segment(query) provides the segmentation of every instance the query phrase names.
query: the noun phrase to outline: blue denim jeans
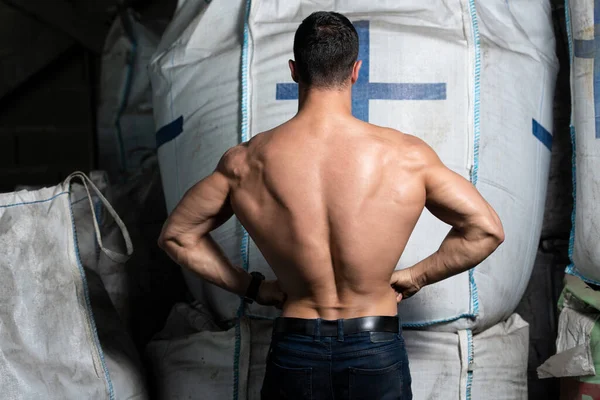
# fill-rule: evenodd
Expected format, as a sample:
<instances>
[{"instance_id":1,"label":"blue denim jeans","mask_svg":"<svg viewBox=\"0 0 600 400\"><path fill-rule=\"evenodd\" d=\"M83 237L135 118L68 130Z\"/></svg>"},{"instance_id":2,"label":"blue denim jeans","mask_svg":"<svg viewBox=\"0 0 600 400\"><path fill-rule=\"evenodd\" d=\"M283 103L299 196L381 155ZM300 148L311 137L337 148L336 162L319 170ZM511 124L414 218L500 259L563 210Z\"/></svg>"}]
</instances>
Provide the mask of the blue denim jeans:
<instances>
[{"instance_id":1,"label":"blue denim jeans","mask_svg":"<svg viewBox=\"0 0 600 400\"><path fill-rule=\"evenodd\" d=\"M266 373L261 393L262 400L284 399L289 400L360 400L387 400L395 399L412 400L410 371L403 338L401 333L379 332L365 332L334 337L324 337L286 333L274 334L268 356Z\"/></svg>"}]
</instances>

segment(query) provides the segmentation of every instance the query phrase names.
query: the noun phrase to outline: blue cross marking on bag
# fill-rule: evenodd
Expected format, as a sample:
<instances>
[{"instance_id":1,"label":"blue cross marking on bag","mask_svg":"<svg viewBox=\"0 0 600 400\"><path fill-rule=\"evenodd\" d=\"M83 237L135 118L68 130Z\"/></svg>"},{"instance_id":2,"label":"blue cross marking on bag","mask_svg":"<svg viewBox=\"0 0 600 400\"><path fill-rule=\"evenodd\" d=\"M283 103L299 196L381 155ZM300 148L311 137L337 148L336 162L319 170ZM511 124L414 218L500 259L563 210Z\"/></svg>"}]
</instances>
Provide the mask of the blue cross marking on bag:
<instances>
[{"instance_id":1,"label":"blue cross marking on bag","mask_svg":"<svg viewBox=\"0 0 600 400\"><path fill-rule=\"evenodd\" d=\"M362 60L362 65L358 80L353 86L352 93L352 112L355 117L367 122L369 121L369 100L446 100L446 83L382 83L370 81L370 21L358 21L354 23L359 37L359 60ZM297 83L278 83L276 87L276 100L298 100L298 95Z\"/></svg>"}]
</instances>

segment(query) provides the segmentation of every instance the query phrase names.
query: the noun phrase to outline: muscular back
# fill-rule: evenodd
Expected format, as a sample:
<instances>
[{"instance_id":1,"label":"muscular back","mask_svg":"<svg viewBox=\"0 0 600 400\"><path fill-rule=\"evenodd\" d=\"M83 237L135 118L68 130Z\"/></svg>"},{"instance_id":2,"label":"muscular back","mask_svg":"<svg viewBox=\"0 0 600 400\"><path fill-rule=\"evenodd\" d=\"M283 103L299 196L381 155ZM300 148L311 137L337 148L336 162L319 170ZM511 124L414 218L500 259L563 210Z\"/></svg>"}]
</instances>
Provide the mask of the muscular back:
<instances>
[{"instance_id":1,"label":"muscular back","mask_svg":"<svg viewBox=\"0 0 600 400\"><path fill-rule=\"evenodd\" d=\"M333 319L366 315L396 315L396 295L390 284L390 277L401 255L425 204L425 186L421 175L420 140L393 130L367 124L350 117L325 122L295 119L273 130L256 136L248 143L230 150L224 158L223 166L231 182L230 202L234 212L251 236L274 271L288 297L283 311L286 316Z\"/></svg>"}]
</instances>

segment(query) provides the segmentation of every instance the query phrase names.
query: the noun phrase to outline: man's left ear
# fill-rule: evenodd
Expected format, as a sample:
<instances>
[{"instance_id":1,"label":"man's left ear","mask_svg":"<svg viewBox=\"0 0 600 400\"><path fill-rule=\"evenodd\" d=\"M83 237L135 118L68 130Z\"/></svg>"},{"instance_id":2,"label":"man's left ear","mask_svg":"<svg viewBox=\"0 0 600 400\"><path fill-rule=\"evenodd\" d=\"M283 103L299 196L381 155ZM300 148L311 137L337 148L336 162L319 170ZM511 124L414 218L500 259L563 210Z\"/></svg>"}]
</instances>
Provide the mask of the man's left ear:
<instances>
[{"instance_id":1,"label":"man's left ear","mask_svg":"<svg viewBox=\"0 0 600 400\"><path fill-rule=\"evenodd\" d=\"M294 82L298 83L298 77L297 77L295 61L290 59L288 62L289 68L290 68L291 76Z\"/></svg>"}]
</instances>

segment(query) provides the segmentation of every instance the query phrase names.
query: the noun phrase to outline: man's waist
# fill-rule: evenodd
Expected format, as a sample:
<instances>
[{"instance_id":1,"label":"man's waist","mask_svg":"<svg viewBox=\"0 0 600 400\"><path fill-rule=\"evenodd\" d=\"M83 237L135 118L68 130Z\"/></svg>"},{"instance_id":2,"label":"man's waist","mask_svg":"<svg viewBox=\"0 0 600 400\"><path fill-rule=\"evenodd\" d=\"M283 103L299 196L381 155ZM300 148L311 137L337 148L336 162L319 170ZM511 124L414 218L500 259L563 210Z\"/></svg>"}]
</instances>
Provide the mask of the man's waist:
<instances>
[{"instance_id":1,"label":"man's waist","mask_svg":"<svg viewBox=\"0 0 600 400\"><path fill-rule=\"evenodd\" d=\"M380 291L375 294L371 294L367 295L347 292L342 295L338 294L338 299L333 300L321 294L313 294L309 296L300 297L290 293L283 307L282 317L306 319L336 320L341 319L353 319L358 317L371 316L396 316L398 311L398 305L396 299L396 294L390 287L390 291Z\"/></svg>"},{"instance_id":2,"label":"man's waist","mask_svg":"<svg viewBox=\"0 0 600 400\"><path fill-rule=\"evenodd\" d=\"M286 317L277 318L274 323L273 334L280 334L285 333L292 334L310 335L319 336L332 336L347 335L365 332L385 332L400 333L400 321L398 316L367 316L357 318L330 320L318 319L309 319Z\"/></svg>"}]
</instances>

